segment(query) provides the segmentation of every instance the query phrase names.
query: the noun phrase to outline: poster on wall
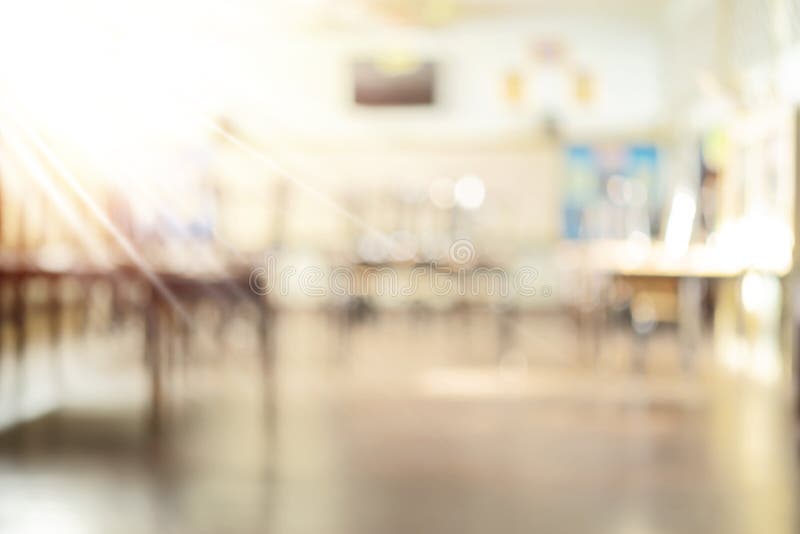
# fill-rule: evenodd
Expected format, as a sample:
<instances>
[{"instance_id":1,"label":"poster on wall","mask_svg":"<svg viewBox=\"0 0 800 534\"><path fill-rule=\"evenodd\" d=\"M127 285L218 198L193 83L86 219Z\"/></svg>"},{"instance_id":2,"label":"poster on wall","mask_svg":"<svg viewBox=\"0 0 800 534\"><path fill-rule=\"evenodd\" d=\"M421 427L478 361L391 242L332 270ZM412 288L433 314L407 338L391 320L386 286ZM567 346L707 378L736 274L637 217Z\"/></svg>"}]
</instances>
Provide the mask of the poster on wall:
<instances>
[{"instance_id":1,"label":"poster on wall","mask_svg":"<svg viewBox=\"0 0 800 534\"><path fill-rule=\"evenodd\" d=\"M655 146L647 144L630 145L575 145L566 148L566 176L562 207L563 221L563 236L568 239L626 239L637 233L650 237L658 232L658 209L661 193L658 171L658 151Z\"/></svg>"},{"instance_id":2,"label":"poster on wall","mask_svg":"<svg viewBox=\"0 0 800 534\"><path fill-rule=\"evenodd\" d=\"M399 59L392 58L381 60L363 59L355 61L352 66L354 101L357 105L374 107L391 106L426 106L435 104L436 65L429 61L419 61L403 57Z\"/></svg>"}]
</instances>

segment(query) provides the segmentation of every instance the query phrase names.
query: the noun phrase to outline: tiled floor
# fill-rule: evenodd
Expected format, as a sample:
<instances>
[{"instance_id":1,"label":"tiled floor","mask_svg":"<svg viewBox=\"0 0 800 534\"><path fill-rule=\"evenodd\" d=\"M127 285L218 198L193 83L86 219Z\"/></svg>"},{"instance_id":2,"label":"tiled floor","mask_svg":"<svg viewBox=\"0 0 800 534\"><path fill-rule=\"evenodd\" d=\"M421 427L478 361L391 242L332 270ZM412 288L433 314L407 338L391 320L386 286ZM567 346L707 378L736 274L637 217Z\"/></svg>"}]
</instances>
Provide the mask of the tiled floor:
<instances>
[{"instance_id":1,"label":"tiled floor","mask_svg":"<svg viewBox=\"0 0 800 534\"><path fill-rule=\"evenodd\" d=\"M669 332L654 340L650 370L641 375L628 372L625 333L610 334L599 365L580 363L569 324L554 318L524 318L514 346L498 354L492 322L473 317L468 329L459 320L430 318L423 323L404 316L383 317L352 330L345 344L336 322L314 313L294 313L279 318L276 374L265 383L252 356L253 338L244 326L226 339L225 357L206 340L198 339L192 357L196 363L174 384L181 398L174 404L167 433L157 440L145 431L141 392L135 387L101 389L93 399L85 396L85 366L101 369L90 381L115 380L117 363L109 363L107 340L71 360L66 397L69 407L0 435L0 532L19 533L328 533L608 533L631 534L694 533L797 533L796 453L786 401L767 388L749 386L703 364L695 374L684 374L675 362Z\"/></svg>"}]
</instances>

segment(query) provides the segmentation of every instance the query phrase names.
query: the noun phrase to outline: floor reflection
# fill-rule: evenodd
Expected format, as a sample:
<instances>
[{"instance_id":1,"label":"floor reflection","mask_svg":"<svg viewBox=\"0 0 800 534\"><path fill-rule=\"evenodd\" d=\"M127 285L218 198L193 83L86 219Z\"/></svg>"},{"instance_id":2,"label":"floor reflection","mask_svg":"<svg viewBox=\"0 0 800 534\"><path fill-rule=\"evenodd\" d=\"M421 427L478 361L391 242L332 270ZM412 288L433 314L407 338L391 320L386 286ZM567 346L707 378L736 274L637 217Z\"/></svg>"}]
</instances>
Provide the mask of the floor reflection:
<instances>
[{"instance_id":1,"label":"floor reflection","mask_svg":"<svg viewBox=\"0 0 800 534\"><path fill-rule=\"evenodd\" d=\"M633 341L623 332L609 332L598 364L576 363L570 324L553 317L518 318L516 342L500 358L492 341L497 325L481 316L469 317L469 329L452 328L465 318L440 317L421 321L402 315L375 317L369 325L352 327L344 341L341 326L321 312L282 313L277 322L277 364L266 399L253 335L244 328L225 340L224 358L216 346L196 339L193 365L174 378L179 396L168 414L169 423L159 438L147 432L142 406L147 397L136 385L113 387L124 358L108 356L135 342L121 335L70 352L65 408L1 434L0 443L0 531L17 533L264 532L296 533L517 532L621 533L796 533L797 482L792 420L785 400L764 387L752 386L718 371L700 354L694 374L683 371L668 336L652 339L647 371L635 374L627 363ZM107 384L87 400L86 384ZM141 372L130 358L129 375Z\"/></svg>"}]
</instances>

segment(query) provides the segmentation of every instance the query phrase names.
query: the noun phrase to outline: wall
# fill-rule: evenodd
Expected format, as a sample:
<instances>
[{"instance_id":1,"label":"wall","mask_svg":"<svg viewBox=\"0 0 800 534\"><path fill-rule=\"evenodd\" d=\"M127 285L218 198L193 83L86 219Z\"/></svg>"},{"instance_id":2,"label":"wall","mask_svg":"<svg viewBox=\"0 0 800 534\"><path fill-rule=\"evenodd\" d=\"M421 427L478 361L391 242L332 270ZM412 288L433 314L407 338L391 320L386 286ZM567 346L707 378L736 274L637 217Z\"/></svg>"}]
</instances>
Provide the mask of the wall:
<instances>
[{"instance_id":1,"label":"wall","mask_svg":"<svg viewBox=\"0 0 800 534\"><path fill-rule=\"evenodd\" d=\"M572 65L588 70L596 80L596 102L586 109L563 107L563 133L574 139L605 139L611 136L640 140L663 118L659 46L652 12L609 11L586 1L566 12L551 4L461 19L443 27L425 28L364 22L341 27L305 17L306 9L326 2L196 1L119 3L81 0L66 6L52 0L33 0L23 6L0 9L0 56L5 66L3 88L49 139L73 153L72 163L90 177L127 187L129 183L170 180L171 158L198 149L216 153L214 171L227 188L245 192L236 196L240 214L274 209L267 204L274 177L288 169L308 188L336 198L362 185L372 187L480 172L491 194L486 206L505 205L509 228L495 228L496 235L517 236L520 242L554 240L558 234L559 151L552 145L536 141L537 118L542 112L543 84L533 86L531 103L512 109L502 100L502 76L512 67L530 71L532 50L541 39L561 42ZM351 104L348 64L355 55L392 50L410 51L441 63L441 106L422 110L361 110ZM310 247L329 243L330 229L337 227L340 216L299 187L292 187L293 228L305 228L296 238ZM219 159L209 121L222 114L232 119L243 139L265 155L226 169L227 156ZM267 213L235 226L253 229L271 217ZM255 246L259 239L243 235L242 246ZM329 161L347 159L341 172ZM380 161L360 155L380 153ZM412 169L398 163L413 159Z\"/></svg>"}]
</instances>

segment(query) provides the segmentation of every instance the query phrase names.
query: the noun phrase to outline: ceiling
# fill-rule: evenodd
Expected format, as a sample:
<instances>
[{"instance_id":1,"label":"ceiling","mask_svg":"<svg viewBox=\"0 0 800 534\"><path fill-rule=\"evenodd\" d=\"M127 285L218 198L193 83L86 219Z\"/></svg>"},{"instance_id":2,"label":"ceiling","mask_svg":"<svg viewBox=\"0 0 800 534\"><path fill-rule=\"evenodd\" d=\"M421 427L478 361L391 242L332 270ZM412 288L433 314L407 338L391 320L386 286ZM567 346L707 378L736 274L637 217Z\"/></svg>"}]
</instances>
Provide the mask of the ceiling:
<instances>
[{"instance_id":1,"label":"ceiling","mask_svg":"<svg viewBox=\"0 0 800 534\"><path fill-rule=\"evenodd\" d=\"M562 14L566 15L607 14L629 17L657 18L671 0L463 0L313 0L305 5L312 17L329 25L350 25L361 22L383 23L412 26L441 26L460 23L468 20L526 15L526 16Z\"/></svg>"}]
</instances>

